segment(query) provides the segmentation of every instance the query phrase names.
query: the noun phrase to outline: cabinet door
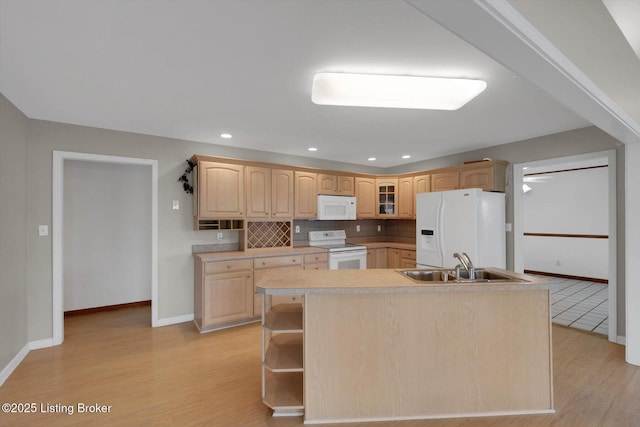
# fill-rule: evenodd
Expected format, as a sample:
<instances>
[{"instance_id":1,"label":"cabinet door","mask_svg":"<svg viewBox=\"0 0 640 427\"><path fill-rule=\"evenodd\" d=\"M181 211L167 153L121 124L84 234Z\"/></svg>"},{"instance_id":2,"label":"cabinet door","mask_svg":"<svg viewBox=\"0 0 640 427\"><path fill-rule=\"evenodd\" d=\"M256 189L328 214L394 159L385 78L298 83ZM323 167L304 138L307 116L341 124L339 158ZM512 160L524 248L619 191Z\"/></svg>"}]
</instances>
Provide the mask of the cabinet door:
<instances>
[{"instance_id":1,"label":"cabinet door","mask_svg":"<svg viewBox=\"0 0 640 427\"><path fill-rule=\"evenodd\" d=\"M347 176L337 175L337 195L353 196L355 195L354 180L354 176Z\"/></svg>"},{"instance_id":2,"label":"cabinet door","mask_svg":"<svg viewBox=\"0 0 640 427\"><path fill-rule=\"evenodd\" d=\"M201 161L198 165L198 175L199 185L198 187L199 217L204 218L228 218L243 217L244 213L244 166L240 165Z\"/></svg>"},{"instance_id":3,"label":"cabinet door","mask_svg":"<svg viewBox=\"0 0 640 427\"><path fill-rule=\"evenodd\" d=\"M253 292L253 280L251 270L231 273L208 275L204 277L203 304L203 327L208 327L246 319L253 317L253 307L254 303Z\"/></svg>"},{"instance_id":4,"label":"cabinet door","mask_svg":"<svg viewBox=\"0 0 640 427\"><path fill-rule=\"evenodd\" d=\"M271 181L272 182L271 193L271 216L275 218L293 218L294 209L294 175L292 170L273 169Z\"/></svg>"},{"instance_id":5,"label":"cabinet door","mask_svg":"<svg viewBox=\"0 0 640 427\"><path fill-rule=\"evenodd\" d=\"M372 248L367 250L367 266L366 264L367 269L373 269L377 268L376 257L376 249Z\"/></svg>"},{"instance_id":6,"label":"cabinet door","mask_svg":"<svg viewBox=\"0 0 640 427\"><path fill-rule=\"evenodd\" d=\"M317 187L318 194L331 195L337 194L338 188L337 177L336 175L319 173L318 176L318 189Z\"/></svg>"},{"instance_id":7,"label":"cabinet door","mask_svg":"<svg viewBox=\"0 0 640 427\"><path fill-rule=\"evenodd\" d=\"M400 268L400 251L399 249L389 248L387 251L387 268Z\"/></svg>"},{"instance_id":8,"label":"cabinet door","mask_svg":"<svg viewBox=\"0 0 640 427\"><path fill-rule=\"evenodd\" d=\"M431 192L440 191L453 190L458 189L458 171L451 171L453 172L448 172L433 174L431 176Z\"/></svg>"},{"instance_id":9,"label":"cabinet door","mask_svg":"<svg viewBox=\"0 0 640 427\"><path fill-rule=\"evenodd\" d=\"M400 264L399 268L406 269L412 269L416 268L416 261L414 260L402 258L400 260Z\"/></svg>"},{"instance_id":10,"label":"cabinet door","mask_svg":"<svg viewBox=\"0 0 640 427\"><path fill-rule=\"evenodd\" d=\"M410 219L414 218L414 202L415 196L413 188L413 177L407 177L403 178L400 178L398 182L398 218Z\"/></svg>"},{"instance_id":11,"label":"cabinet door","mask_svg":"<svg viewBox=\"0 0 640 427\"><path fill-rule=\"evenodd\" d=\"M465 169L461 169L459 173L460 188L480 188L486 191L505 191L506 183L506 162L502 162L498 163L492 163L483 167Z\"/></svg>"},{"instance_id":12,"label":"cabinet door","mask_svg":"<svg viewBox=\"0 0 640 427\"><path fill-rule=\"evenodd\" d=\"M271 196L272 178L271 169L253 166L247 166L245 175L246 191L247 217L256 218L266 218L270 217L271 209Z\"/></svg>"},{"instance_id":13,"label":"cabinet door","mask_svg":"<svg viewBox=\"0 0 640 427\"><path fill-rule=\"evenodd\" d=\"M463 170L459 172L460 188L481 188L484 190L491 190L493 186L493 167L482 168L467 170Z\"/></svg>"},{"instance_id":14,"label":"cabinet door","mask_svg":"<svg viewBox=\"0 0 640 427\"><path fill-rule=\"evenodd\" d=\"M388 248L377 248L376 251L376 268L387 268L388 266Z\"/></svg>"},{"instance_id":15,"label":"cabinet door","mask_svg":"<svg viewBox=\"0 0 640 427\"><path fill-rule=\"evenodd\" d=\"M376 218L376 186L374 178L355 177L355 189L357 208L357 218Z\"/></svg>"},{"instance_id":16,"label":"cabinet door","mask_svg":"<svg viewBox=\"0 0 640 427\"><path fill-rule=\"evenodd\" d=\"M316 189L317 174L314 173L295 171L295 202L294 204L295 218L317 218L317 187Z\"/></svg>"},{"instance_id":17,"label":"cabinet door","mask_svg":"<svg viewBox=\"0 0 640 427\"><path fill-rule=\"evenodd\" d=\"M387 268L387 248L371 248L373 249L368 249L367 254L367 269L376 269Z\"/></svg>"},{"instance_id":18,"label":"cabinet door","mask_svg":"<svg viewBox=\"0 0 640 427\"><path fill-rule=\"evenodd\" d=\"M376 178L377 198L377 207L376 216L386 218L398 218L398 177L388 178Z\"/></svg>"},{"instance_id":19,"label":"cabinet door","mask_svg":"<svg viewBox=\"0 0 640 427\"><path fill-rule=\"evenodd\" d=\"M414 194L422 193L431 191L431 175L422 175L420 176L416 176L412 179L414 179Z\"/></svg>"}]
</instances>

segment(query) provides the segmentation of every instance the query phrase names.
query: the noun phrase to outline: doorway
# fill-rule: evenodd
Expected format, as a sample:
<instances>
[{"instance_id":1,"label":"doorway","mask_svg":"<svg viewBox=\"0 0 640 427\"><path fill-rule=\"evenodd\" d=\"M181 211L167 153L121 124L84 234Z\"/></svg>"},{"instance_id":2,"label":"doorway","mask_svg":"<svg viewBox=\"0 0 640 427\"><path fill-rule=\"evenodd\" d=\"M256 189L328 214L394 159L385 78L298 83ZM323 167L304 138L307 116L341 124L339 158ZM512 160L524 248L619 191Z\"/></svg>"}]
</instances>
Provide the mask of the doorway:
<instances>
[{"instance_id":1,"label":"doorway","mask_svg":"<svg viewBox=\"0 0 640 427\"><path fill-rule=\"evenodd\" d=\"M544 178L544 172L534 176L530 171L543 171L547 170L564 171L573 170L586 171L593 165L606 165L602 178L606 181L601 190L602 195L594 202L603 207L601 215L604 217L602 227L606 240L597 240L592 236L588 239L584 239L584 246L590 244L601 247L603 271L601 275L608 283L606 294L608 301L608 322L606 335L610 341L617 342L617 274L616 231L616 177L615 150L516 164L513 168L514 198L514 271L524 272L525 266L526 246L536 245L549 247L549 236L554 238L554 248L547 251L546 256L555 249L562 251L562 245L576 244L567 242L583 236L575 235L571 237L567 235L531 235L530 230L524 230L525 219L529 213L524 211L526 192L531 191L533 184L527 180ZM547 264L539 271L552 271L556 266ZM529 256L527 269L531 270L532 259ZM586 262L588 268L592 268L597 262ZM561 194L554 196L559 200L564 199ZM539 261L538 266L544 265L543 261ZM595 277L592 273L586 277ZM572 206L568 206L566 210L570 210ZM549 216L548 223L552 222ZM552 206L557 208L560 204ZM566 292L572 292L568 288ZM601 327L600 332L604 332Z\"/></svg>"},{"instance_id":2,"label":"doorway","mask_svg":"<svg viewBox=\"0 0 640 427\"><path fill-rule=\"evenodd\" d=\"M156 327L158 322L157 305L157 160L54 151L53 172L53 228L52 232L53 254L53 345L61 344L64 339L65 283L72 288L78 280L85 282L80 287L86 287L88 282L97 282L71 297L67 296L67 304L92 305L110 305L143 295L151 295L151 324ZM80 218L80 232L85 236L78 236L78 231L69 234L69 227L65 230L65 214L70 221L82 208L64 205L76 202L68 193L65 198L65 190L84 192L80 189L87 183L72 180L75 174L82 180L93 180L95 184L115 173L133 177L143 177L144 185L137 188L145 194L142 198L147 206L138 207L137 217L147 221L142 234L138 238L138 248L144 248L146 253L132 263L127 261L125 257L118 259L121 254L107 254L115 251L134 236L124 235L133 233L136 228L121 226L111 218L127 216L127 206L112 206L109 212L101 213L95 209L88 214L100 217L93 225L88 218ZM105 249L106 258L112 257L113 262L129 262L129 272L140 275L146 283L145 289L130 290L126 285L105 290L105 280L119 283L118 268L104 268L105 278L82 280L89 269L82 271L64 271L72 265L66 257L73 256L87 250L101 251L96 242L118 234L122 235L118 242ZM87 264L100 263L100 254L89 254ZM94 193L96 198L110 189L110 183L102 183L102 189ZM126 203L127 198L116 195L109 200L118 200ZM121 182L111 184L111 191L117 192ZM78 203L91 203L90 199L80 199ZM142 268L134 263L143 263ZM78 244L87 246L79 249ZM68 172L65 180L65 166ZM92 194L87 190L84 194Z\"/></svg>"}]
</instances>

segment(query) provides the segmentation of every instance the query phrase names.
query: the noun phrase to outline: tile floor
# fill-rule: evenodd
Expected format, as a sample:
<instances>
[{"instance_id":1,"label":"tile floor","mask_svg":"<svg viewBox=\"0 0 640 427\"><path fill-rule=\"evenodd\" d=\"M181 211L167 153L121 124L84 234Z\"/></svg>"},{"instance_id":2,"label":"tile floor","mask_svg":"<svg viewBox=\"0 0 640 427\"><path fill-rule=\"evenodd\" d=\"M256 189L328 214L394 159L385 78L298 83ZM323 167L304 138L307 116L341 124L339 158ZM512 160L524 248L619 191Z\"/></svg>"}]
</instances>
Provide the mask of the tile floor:
<instances>
[{"instance_id":1,"label":"tile floor","mask_svg":"<svg viewBox=\"0 0 640 427\"><path fill-rule=\"evenodd\" d=\"M601 334L608 335L608 285L600 283L551 277L543 277L551 282L551 297L552 319L553 323L589 331Z\"/></svg>"}]
</instances>

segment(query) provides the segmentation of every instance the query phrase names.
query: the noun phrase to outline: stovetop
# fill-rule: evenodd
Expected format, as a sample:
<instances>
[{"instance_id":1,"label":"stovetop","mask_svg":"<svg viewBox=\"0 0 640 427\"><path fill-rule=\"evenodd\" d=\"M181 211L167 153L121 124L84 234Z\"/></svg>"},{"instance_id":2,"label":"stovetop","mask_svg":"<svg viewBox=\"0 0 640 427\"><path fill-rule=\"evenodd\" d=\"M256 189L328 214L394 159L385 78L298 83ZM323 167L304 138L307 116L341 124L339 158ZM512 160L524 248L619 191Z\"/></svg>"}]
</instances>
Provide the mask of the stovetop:
<instances>
[{"instance_id":1,"label":"stovetop","mask_svg":"<svg viewBox=\"0 0 640 427\"><path fill-rule=\"evenodd\" d=\"M309 245L315 247L320 247L326 249L330 252L340 252L366 249L365 246L346 243L346 234L345 230L330 230L326 231L309 231Z\"/></svg>"}]
</instances>

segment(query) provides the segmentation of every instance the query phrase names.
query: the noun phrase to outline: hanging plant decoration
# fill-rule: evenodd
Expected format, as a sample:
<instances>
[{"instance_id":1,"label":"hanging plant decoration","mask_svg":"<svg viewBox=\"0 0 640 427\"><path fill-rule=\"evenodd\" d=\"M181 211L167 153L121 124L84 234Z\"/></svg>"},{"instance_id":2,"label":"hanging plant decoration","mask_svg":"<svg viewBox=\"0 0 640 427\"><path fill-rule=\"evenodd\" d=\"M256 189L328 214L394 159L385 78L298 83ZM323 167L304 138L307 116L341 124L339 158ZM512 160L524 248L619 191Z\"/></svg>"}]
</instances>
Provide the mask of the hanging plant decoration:
<instances>
[{"instance_id":1,"label":"hanging plant decoration","mask_svg":"<svg viewBox=\"0 0 640 427\"><path fill-rule=\"evenodd\" d=\"M183 187L184 191L189 194L193 194L193 186L190 184L188 175L191 174L192 171L196 164L192 161L189 159L186 161L188 165L187 169L185 171L182 175L178 180L178 182L181 182Z\"/></svg>"}]
</instances>

